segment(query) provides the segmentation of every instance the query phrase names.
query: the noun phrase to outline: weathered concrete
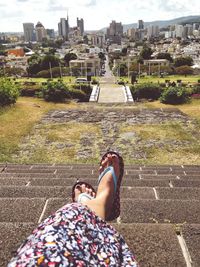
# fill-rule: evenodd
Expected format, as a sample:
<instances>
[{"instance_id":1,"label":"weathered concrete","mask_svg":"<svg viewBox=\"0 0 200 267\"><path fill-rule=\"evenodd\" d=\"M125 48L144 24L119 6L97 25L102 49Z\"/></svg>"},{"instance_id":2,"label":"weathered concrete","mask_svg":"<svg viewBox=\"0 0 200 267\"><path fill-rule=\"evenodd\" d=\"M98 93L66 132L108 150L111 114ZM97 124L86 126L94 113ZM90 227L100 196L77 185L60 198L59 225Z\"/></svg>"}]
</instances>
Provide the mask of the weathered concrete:
<instances>
[{"instance_id":1,"label":"weathered concrete","mask_svg":"<svg viewBox=\"0 0 200 267\"><path fill-rule=\"evenodd\" d=\"M190 255L192 260L192 266L195 267L199 267L200 265L200 228L200 224L192 224L190 225L184 225L183 228L183 237L189 250Z\"/></svg>"},{"instance_id":2,"label":"weathered concrete","mask_svg":"<svg viewBox=\"0 0 200 267\"><path fill-rule=\"evenodd\" d=\"M177 239L173 226L165 224L161 225L157 224L124 224L118 225L114 224L114 226L123 236L128 244L135 255L140 267L147 267L145 266L154 267L176 267L186 267Z\"/></svg>"}]
</instances>

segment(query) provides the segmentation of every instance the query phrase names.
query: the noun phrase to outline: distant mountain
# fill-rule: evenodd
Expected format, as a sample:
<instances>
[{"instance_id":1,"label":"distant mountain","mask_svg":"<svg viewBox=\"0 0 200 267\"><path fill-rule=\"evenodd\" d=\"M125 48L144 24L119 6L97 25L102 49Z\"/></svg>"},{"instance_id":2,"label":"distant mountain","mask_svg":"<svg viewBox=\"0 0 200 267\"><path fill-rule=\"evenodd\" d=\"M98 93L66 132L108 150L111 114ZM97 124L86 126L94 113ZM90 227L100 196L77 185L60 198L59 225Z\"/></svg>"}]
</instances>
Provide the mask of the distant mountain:
<instances>
[{"instance_id":1,"label":"distant mountain","mask_svg":"<svg viewBox=\"0 0 200 267\"><path fill-rule=\"evenodd\" d=\"M182 24L184 25L185 24L200 23L200 16L198 15L194 16L192 16L180 17L175 19L169 20L164 20L148 22L144 22L145 27L149 26L150 25L157 25L161 28L169 26L169 25ZM136 28L137 27L137 23L133 23L131 24L127 24L123 25L124 31L125 33L128 29L132 28ZM106 32L106 28L104 28L100 30Z\"/></svg>"}]
</instances>

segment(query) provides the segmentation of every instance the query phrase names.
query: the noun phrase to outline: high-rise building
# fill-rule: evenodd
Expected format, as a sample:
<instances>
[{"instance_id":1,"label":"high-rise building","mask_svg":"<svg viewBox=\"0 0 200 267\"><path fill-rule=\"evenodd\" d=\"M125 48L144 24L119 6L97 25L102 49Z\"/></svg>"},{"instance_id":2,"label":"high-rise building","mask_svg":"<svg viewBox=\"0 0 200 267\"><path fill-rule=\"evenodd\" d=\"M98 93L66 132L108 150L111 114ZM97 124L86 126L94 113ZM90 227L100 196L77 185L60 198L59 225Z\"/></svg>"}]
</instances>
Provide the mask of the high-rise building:
<instances>
[{"instance_id":1,"label":"high-rise building","mask_svg":"<svg viewBox=\"0 0 200 267\"><path fill-rule=\"evenodd\" d=\"M110 43L114 43L121 44L121 40L123 33L123 27L121 22L119 23L115 22L117 21L112 21L109 26L109 28L107 28L107 32L106 36Z\"/></svg>"},{"instance_id":2,"label":"high-rise building","mask_svg":"<svg viewBox=\"0 0 200 267\"><path fill-rule=\"evenodd\" d=\"M81 19L77 18L77 26L80 30L82 36L83 36L84 30L84 21L81 17Z\"/></svg>"},{"instance_id":3,"label":"high-rise building","mask_svg":"<svg viewBox=\"0 0 200 267\"><path fill-rule=\"evenodd\" d=\"M138 27L137 28L141 30L145 29L144 28L144 21L142 20L138 20Z\"/></svg>"},{"instance_id":4,"label":"high-rise building","mask_svg":"<svg viewBox=\"0 0 200 267\"><path fill-rule=\"evenodd\" d=\"M159 26L155 25L150 25L149 27L148 25L147 32L147 36L148 38L157 37L159 36Z\"/></svg>"},{"instance_id":5,"label":"high-rise building","mask_svg":"<svg viewBox=\"0 0 200 267\"><path fill-rule=\"evenodd\" d=\"M176 25L175 29L176 35L176 37L182 38L183 37L184 29L183 25Z\"/></svg>"},{"instance_id":6,"label":"high-rise building","mask_svg":"<svg viewBox=\"0 0 200 267\"><path fill-rule=\"evenodd\" d=\"M42 42L44 38L48 37L47 36L47 33L45 28L44 27L41 22L38 22L36 25L35 29L36 33L36 41L38 42Z\"/></svg>"},{"instance_id":7,"label":"high-rise building","mask_svg":"<svg viewBox=\"0 0 200 267\"><path fill-rule=\"evenodd\" d=\"M69 22L68 17L67 15L67 19L63 18L61 18L59 23L58 24L58 29L59 37L60 35L63 39L68 40L69 32Z\"/></svg>"},{"instance_id":8,"label":"high-rise building","mask_svg":"<svg viewBox=\"0 0 200 267\"><path fill-rule=\"evenodd\" d=\"M30 42L35 41L35 33L34 24L32 23L23 23L24 37L25 42Z\"/></svg>"},{"instance_id":9,"label":"high-rise building","mask_svg":"<svg viewBox=\"0 0 200 267\"><path fill-rule=\"evenodd\" d=\"M192 36L193 34L193 25L189 24L186 24L185 26L187 29L187 36Z\"/></svg>"},{"instance_id":10,"label":"high-rise building","mask_svg":"<svg viewBox=\"0 0 200 267\"><path fill-rule=\"evenodd\" d=\"M55 33L54 29L46 29L47 34L48 38L53 39L55 38Z\"/></svg>"},{"instance_id":11,"label":"high-rise building","mask_svg":"<svg viewBox=\"0 0 200 267\"><path fill-rule=\"evenodd\" d=\"M127 36L132 39L136 39L135 38L136 29L135 28L131 28L127 30Z\"/></svg>"},{"instance_id":12,"label":"high-rise building","mask_svg":"<svg viewBox=\"0 0 200 267\"><path fill-rule=\"evenodd\" d=\"M110 24L109 28L107 30L107 35L110 36L117 36L115 35L122 36L123 34L123 27L121 22L119 23L115 22L117 21L112 21Z\"/></svg>"}]
</instances>

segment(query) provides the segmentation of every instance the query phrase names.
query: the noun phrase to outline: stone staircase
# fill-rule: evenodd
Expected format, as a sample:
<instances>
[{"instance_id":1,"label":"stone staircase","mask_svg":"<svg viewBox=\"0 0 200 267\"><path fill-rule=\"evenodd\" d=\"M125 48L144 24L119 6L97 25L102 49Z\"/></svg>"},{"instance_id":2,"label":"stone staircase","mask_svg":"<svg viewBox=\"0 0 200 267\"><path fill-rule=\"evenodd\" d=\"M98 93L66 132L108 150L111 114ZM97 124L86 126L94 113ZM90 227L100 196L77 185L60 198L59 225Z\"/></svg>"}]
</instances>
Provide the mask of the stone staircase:
<instances>
[{"instance_id":1,"label":"stone staircase","mask_svg":"<svg viewBox=\"0 0 200 267\"><path fill-rule=\"evenodd\" d=\"M126 167L121 189L121 206L122 204L121 216L113 224L124 237L126 241L135 254L140 266L173 267L191 266L200 267L200 166L143 166L133 165ZM50 214L55 211L63 205L71 202L71 188L78 178L84 181L90 182L93 186L97 186L97 165L86 164L72 165L54 165L46 164L30 165L0 164L0 266L5 267L12 256L20 244L31 232L33 228Z\"/></svg>"}]
</instances>

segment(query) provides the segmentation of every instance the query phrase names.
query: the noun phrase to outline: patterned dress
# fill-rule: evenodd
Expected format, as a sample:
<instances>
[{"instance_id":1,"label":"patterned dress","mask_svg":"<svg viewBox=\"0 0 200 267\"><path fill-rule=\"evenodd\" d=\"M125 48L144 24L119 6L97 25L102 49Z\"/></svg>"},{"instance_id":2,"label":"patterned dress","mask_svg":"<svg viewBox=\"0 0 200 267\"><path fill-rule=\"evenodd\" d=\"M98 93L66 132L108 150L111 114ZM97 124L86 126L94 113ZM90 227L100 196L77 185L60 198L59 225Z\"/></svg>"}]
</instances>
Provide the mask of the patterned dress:
<instances>
[{"instance_id":1,"label":"patterned dress","mask_svg":"<svg viewBox=\"0 0 200 267\"><path fill-rule=\"evenodd\" d=\"M76 266L80 267L91 266L91 267L98 266L107 267L128 266L136 267L137 264L133 255L122 237L113 227L97 216L90 209L83 205L78 203L73 203L66 205L50 216L35 229L18 250L16 255L7 266L10 267L34 267L38 266L43 267L61 267Z\"/></svg>"}]
</instances>

